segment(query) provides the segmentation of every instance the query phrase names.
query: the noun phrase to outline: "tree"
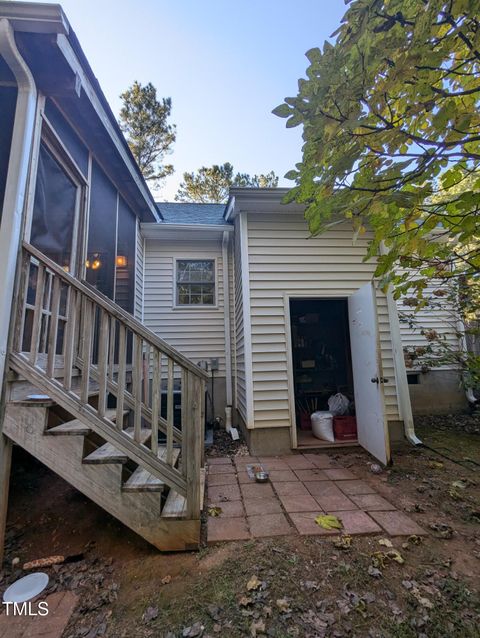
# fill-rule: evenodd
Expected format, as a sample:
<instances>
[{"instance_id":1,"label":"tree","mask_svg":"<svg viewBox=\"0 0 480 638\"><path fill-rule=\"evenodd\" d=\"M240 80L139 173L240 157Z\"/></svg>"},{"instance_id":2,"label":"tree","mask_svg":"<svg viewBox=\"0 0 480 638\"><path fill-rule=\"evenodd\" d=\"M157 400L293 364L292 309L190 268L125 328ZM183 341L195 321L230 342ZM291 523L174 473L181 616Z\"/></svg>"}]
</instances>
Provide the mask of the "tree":
<instances>
[{"instance_id":1,"label":"tree","mask_svg":"<svg viewBox=\"0 0 480 638\"><path fill-rule=\"evenodd\" d=\"M222 165L213 165L209 167L202 167L196 172L184 173L182 182L175 197L176 201L208 203L219 203L227 201L229 189L233 187L252 187L273 188L278 185L278 178L273 171L265 174L251 176L248 174L234 173L233 165L227 162Z\"/></svg>"},{"instance_id":2,"label":"tree","mask_svg":"<svg viewBox=\"0 0 480 638\"><path fill-rule=\"evenodd\" d=\"M121 96L123 103L120 113L120 126L126 137L131 150L145 179L151 182L154 188L159 186L164 178L173 173L173 166L169 164L163 164L164 157L171 152L171 147L176 138L176 126L168 123L172 107L171 98L157 99L156 88L150 83L143 86L136 80Z\"/></svg>"},{"instance_id":3,"label":"tree","mask_svg":"<svg viewBox=\"0 0 480 638\"><path fill-rule=\"evenodd\" d=\"M425 303L423 292L432 278L442 286L453 288L460 305L478 310L480 254L480 0L352 0L336 34L336 42L308 51L307 79L300 79L298 95L276 108L274 114L287 118L287 127L303 125L303 160L286 176L297 181L287 199L305 204L308 223L313 234L321 233L336 219L350 220L355 236L369 229L373 231L368 257L379 257L376 272L385 286L393 284L396 298L407 293L413 295L412 305Z\"/></svg>"}]
</instances>

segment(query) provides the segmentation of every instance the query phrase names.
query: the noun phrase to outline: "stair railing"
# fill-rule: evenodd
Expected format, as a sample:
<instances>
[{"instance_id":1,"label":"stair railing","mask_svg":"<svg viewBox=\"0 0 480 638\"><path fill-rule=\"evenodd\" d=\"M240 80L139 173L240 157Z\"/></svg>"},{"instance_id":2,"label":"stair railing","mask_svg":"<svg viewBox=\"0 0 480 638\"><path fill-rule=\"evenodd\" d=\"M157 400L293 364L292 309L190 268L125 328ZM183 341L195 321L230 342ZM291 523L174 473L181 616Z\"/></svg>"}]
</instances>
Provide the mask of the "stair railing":
<instances>
[{"instance_id":1,"label":"stair railing","mask_svg":"<svg viewBox=\"0 0 480 638\"><path fill-rule=\"evenodd\" d=\"M78 280L30 244L23 243L19 274L19 290L10 366L89 426L104 439L186 498L186 518L200 518L201 474L204 434L204 404L206 373L124 310L85 281ZM175 426L174 392L181 392L181 429ZM181 446L180 468L175 467L174 446ZM165 447L159 454L159 434L165 438ZM93 393L99 396L95 406L89 399ZM124 429L125 414L129 428Z\"/></svg>"}]
</instances>

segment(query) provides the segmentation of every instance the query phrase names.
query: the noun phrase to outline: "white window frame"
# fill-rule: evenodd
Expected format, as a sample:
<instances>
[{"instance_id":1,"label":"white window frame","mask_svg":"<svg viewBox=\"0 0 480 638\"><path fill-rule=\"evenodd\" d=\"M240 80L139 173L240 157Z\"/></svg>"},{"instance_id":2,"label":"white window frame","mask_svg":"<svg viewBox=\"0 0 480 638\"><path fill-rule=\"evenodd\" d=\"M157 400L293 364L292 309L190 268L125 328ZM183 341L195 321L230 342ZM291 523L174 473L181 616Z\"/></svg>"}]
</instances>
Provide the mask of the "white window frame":
<instances>
[{"instance_id":1,"label":"white window frame","mask_svg":"<svg viewBox=\"0 0 480 638\"><path fill-rule=\"evenodd\" d=\"M217 258L212 256L181 256L183 257L175 256L174 260L173 300L173 309L179 310L194 311L198 309L206 309L213 310L218 309L218 277ZM213 304L178 304L177 289L178 263L183 261L209 261L213 262L214 274L213 285L214 283L214 300Z\"/></svg>"}]
</instances>

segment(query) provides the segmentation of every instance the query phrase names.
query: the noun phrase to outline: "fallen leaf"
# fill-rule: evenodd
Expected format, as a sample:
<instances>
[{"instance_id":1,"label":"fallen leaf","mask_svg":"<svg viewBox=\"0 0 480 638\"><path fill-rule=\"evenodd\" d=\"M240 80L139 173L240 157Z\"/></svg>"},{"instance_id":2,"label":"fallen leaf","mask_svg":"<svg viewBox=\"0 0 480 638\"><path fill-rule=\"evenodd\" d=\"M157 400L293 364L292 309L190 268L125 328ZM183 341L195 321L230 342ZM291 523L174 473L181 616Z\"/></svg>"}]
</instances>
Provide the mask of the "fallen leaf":
<instances>
[{"instance_id":1,"label":"fallen leaf","mask_svg":"<svg viewBox=\"0 0 480 638\"><path fill-rule=\"evenodd\" d=\"M451 486L455 488L462 489L462 490L467 488L468 484L467 481L461 480L456 480L451 483Z\"/></svg>"},{"instance_id":2,"label":"fallen leaf","mask_svg":"<svg viewBox=\"0 0 480 638\"><path fill-rule=\"evenodd\" d=\"M157 618L158 616L158 607L147 607L141 619L145 622L149 622Z\"/></svg>"},{"instance_id":3,"label":"fallen leaf","mask_svg":"<svg viewBox=\"0 0 480 638\"><path fill-rule=\"evenodd\" d=\"M254 638L261 634L265 633L266 627L265 622L261 619L258 620L253 622L251 626L250 627L250 633L252 637L253 638Z\"/></svg>"},{"instance_id":4,"label":"fallen leaf","mask_svg":"<svg viewBox=\"0 0 480 638\"><path fill-rule=\"evenodd\" d=\"M182 638L198 638L202 636L204 631L204 627L199 621L193 625L184 629L182 633Z\"/></svg>"},{"instance_id":5,"label":"fallen leaf","mask_svg":"<svg viewBox=\"0 0 480 638\"><path fill-rule=\"evenodd\" d=\"M338 549L347 550L351 548L352 541L352 537L349 535L342 535L334 540L334 544Z\"/></svg>"},{"instance_id":6,"label":"fallen leaf","mask_svg":"<svg viewBox=\"0 0 480 638\"><path fill-rule=\"evenodd\" d=\"M440 469L444 468L444 466L443 462L437 462L439 461L430 460L428 464L430 468L436 469Z\"/></svg>"},{"instance_id":7,"label":"fallen leaf","mask_svg":"<svg viewBox=\"0 0 480 638\"><path fill-rule=\"evenodd\" d=\"M404 558L402 556L398 550L392 549L386 553L386 556L390 559L400 564L404 564L405 562Z\"/></svg>"},{"instance_id":8,"label":"fallen leaf","mask_svg":"<svg viewBox=\"0 0 480 638\"><path fill-rule=\"evenodd\" d=\"M168 584L170 583L172 579L171 575L166 575L165 577L161 579L161 584Z\"/></svg>"},{"instance_id":9,"label":"fallen leaf","mask_svg":"<svg viewBox=\"0 0 480 638\"><path fill-rule=\"evenodd\" d=\"M422 541L422 537L421 537L417 535L410 535L407 540L408 543L411 543L415 545L419 545Z\"/></svg>"},{"instance_id":10,"label":"fallen leaf","mask_svg":"<svg viewBox=\"0 0 480 638\"><path fill-rule=\"evenodd\" d=\"M223 511L221 507L217 506L212 506L208 508L208 515L214 517L219 517L222 512Z\"/></svg>"},{"instance_id":11,"label":"fallen leaf","mask_svg":"<svg viewBox=\"0 0 480 638\"><path fill-rule=\"evenodd\" d=\"M333 529L341 529L343 526L342 522L335 516L331 515L320 515L315 518L315 522L321 527L328 530Z\"/></svg>"},{"instance_id":12,"label":"fallen leaf","mask_svg":"<svg viewBox=\"0 0 480 638\"><path fill-rule=\"evenodd\" d=\"M277 599L276 601L276 605L280 612L285 613L290 613L291 611L288 601L285 597L281 599Z\"/></svg>"},{"instance_id":13,"label":"fallen leaf","mask_svg":"<svg viewBox=\"0 0 480 638\"><path fill-rule=\"evenodd\" d=\"M392 548L393 546L392 542L388 539L384 538L380 538L378 542L380 545Z\"/></svg>"},{"instance_id":14,"label":"fallen leaf","mask_svg":"<svg viewBox=\"0 0 480 638\"><path fill-rule=\"evenodd\" d=\"M253 603L251 597L247 596L242 596L239 600L239 605L243 607L247 607L249 605Z\"/></svg>"},{"instance_id":15,"label":"fallen leaf","mask_svg":"<svg viewBox=\"0 0 480 638\"><path fill-rule=\"evenodd\" d=\"M368 568L368 574L374 578L381 578L383 574L382 574L381 570L371 565Z\"/></svg>"},{"instance_id":16,"label":"fallen leaf","mask_svg":"<svg viewBox=\"0 0 480 638\"><path fill-rule=\"evenodd\" d=\"M261 586L262 582L263 581L260 581L256 575L253 575L247 583L246 588L249 591L256 590Z\"/></svg>"}]
</instances>

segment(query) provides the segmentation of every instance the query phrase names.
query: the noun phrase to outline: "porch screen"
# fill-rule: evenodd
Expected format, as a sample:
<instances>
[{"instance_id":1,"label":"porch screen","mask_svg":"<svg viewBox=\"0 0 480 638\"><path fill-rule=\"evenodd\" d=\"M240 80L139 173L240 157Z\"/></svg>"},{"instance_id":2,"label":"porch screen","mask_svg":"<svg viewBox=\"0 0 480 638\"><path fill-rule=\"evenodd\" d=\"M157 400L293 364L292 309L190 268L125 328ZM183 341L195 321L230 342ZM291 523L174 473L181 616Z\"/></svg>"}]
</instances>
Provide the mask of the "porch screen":
<instances>
[{"instance_id":1,"label":"porch screen","mask_svg":"<svg viewBox=\"0 0 480 638\"><path fill-rule=\"evenodd\" d=\"M113 300L114 296L114 283L115 267L117 220L117 191L100 167L94 161L92 171L91 200L90 205L86 277L88 282L95 286L98 290Z\"/></svg>"},{"instance_id":2,"label":"porch screen","mask_svg":"<svg viewBox=\"0 0 480 638\"><path fill-rule=\"evenodd\" d=\"M71 257L78 187L71 180L44 144L40 146L30 243L51 259L67 270L72 270Z\"/></svg>"},{"instance_id":3,"label":"porch screen","mask_svg":"<svg viewBox=\"0 0 480 638\"><path fill-rule=\"evenodd\" d=\"M135 277L135 253L136 231L136 220L134 215L122 198L119 198L117 242L117 247L115 263L116 268L115 285L115 302L120 305L123 309L133 314L134 309Z\"/></svg>"}]
</instances>

